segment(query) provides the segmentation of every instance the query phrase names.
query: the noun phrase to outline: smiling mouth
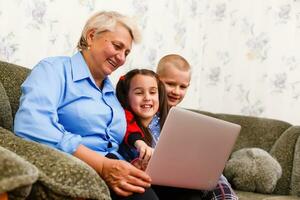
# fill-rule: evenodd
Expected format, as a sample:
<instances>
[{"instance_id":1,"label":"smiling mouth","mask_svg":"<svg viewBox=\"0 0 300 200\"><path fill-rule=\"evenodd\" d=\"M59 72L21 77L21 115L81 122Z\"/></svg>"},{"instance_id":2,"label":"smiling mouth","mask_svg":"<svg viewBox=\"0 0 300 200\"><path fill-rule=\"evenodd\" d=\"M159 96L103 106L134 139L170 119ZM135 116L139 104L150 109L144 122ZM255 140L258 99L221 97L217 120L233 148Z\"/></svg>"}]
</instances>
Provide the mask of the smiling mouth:
<instances>
[{"instance_id":1,"label":"smiling mouth","mask_svg":"<svg viewBox=\"0 0 300 200\"><path fill-rule=\"evenodd\" d=\"M107 62L113 66L115 68L117 68L116 62L115 64L112 60L108 59Z\"/></svg>"},{"instance_id":2,"label":"smiling mouth","mask_svg":"<svg viewBox=\"0 0 300 200\"><path fill-rule=\"evenodd\" d=\"M152 108L152 105L143 105L140 107L145 108Z\"/></svg>"},{"instance_id":3,"label":"smiling mouth","mask_svg":"<svg viewBox=\"0 0 300 200\"><path fill-rule=\"evenodd\" d=\"M168 99L172 101L178 101L180 99L177 97L168 96Z\"/></svg>"}]
</instances>

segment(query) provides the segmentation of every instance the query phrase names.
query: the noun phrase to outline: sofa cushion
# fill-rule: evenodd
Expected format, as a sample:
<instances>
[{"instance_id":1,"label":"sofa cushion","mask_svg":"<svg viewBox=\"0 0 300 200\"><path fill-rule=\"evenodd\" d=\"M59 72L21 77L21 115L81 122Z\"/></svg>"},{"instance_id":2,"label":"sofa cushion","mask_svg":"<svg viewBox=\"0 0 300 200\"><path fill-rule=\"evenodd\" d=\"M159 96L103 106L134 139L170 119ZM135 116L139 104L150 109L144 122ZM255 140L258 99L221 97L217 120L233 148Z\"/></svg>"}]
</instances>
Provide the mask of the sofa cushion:
<instances>
[{"instance_id":1,"label":"sofa cushion","mask_svg":"<svg viewBox=\"0 0 300 200\"><path fill-rule=\"evenodd\" d=\"M12 113L8 97L7 96L5 89L0 81L0 126L1 126L9 130L12 130L12 124L13 122Z\"/></svg>"},{"instance_id":2,"label":"sofa cushion","mask_svg":"<svg viewBox=\"0 0 300 200\"><path fill-rule=\"evenodd\" d=\"M24 198L28 196L31 189L32 184L38 179L38 169L34 166L25 160L14 153L0 146L0 164L1 162L0 169L0 193L7 192L9 193L9 197L12 199Z\"/></svg>"},{"instance_id":3,"label":"sofa cushion","mask_svg":"<svg viewBox=\"0 0 300 200\"><path fill-rule=\"evenodd\" d=\"M21 85L24 81L30 72L30 69L25 68L17 65L1 61L0 62L0 81L5 89L7 96L9 100L12 112L12 116L14 117L14 116L17 111L19 105L19 101L21 93Z\"/></svg>"},{"instance_id":4,"label":"sofa cushion","mask_svg":"<svg viewBox=\"0 0 300 200\"><path fill-rule=\"evenodd\" d=\"M240 190L253 192L266 193L272 193L276 185L282 174L282 170L280 164L267 152L262 149L256 148L243 148L233 153L231 157L225 167L224 174L235 188Z\"/></svg>"},{"instance_id":5,"label":"sofa cushion","mask_svg":"<svg viewBox=\"0 0 300 200\"><path fill-rule=\"evenodd\" d=\"M72 199L76 198L97 199L105 200L110 198L108 187L98 174L89 166L80 160L70 155L44 145L19 138L9 131L0 127L0 145L14 152L18 155L37 167L39 172L39 177L37 182L33 185L32 192L30 195L30 199Z\"/></svg>"},{"instance_id":6,"label":"sofa cushion","mask_svg":"<svg viewBox=\"0 0 300 200\"><path fill-rule=\"evenodd\" d=\"M236 190L235 192L236 192L240 200L300 200L300 198L296 196L288 195L283 195L269 194L265 194L250 192L248 192Z\"/></svg>"}]
</instances>

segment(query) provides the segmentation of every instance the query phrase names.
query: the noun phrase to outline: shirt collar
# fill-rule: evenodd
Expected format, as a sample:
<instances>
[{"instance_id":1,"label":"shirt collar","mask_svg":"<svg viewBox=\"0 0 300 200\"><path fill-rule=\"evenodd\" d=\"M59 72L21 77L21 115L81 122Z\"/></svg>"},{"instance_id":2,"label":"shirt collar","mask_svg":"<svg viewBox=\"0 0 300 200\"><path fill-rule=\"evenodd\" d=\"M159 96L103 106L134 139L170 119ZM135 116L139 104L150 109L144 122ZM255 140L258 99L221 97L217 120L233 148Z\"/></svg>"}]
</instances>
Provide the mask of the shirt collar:
<instances>
[{"instance_id":1,"label":"shirt collar","mask_svg":"<svg viewBox=\"0 0 300 200\"><path fill-rule=\"evenodd\" d=\"M87 78L92 78L91 74L87 65L81 53L82 52L77 52L76 54L71 57L71 62L72 74L72 78L74 82Z\"/></svg>"},{"instance_id":2,"label":"shirt collar","mask_svg":"<svg viewBox=\"0 0 300 200\"><path fill-rule=\"evenodd\" d=\"M76 54L71 57L72 76L73 81L75 82L82 79L89 78L94 82L94 80L86 63L81 53L82 52L77 52ZM112 83L107 76L104 80L102 92L104 93L109 92L116 92Z\"/></svg>"}]
</instances>

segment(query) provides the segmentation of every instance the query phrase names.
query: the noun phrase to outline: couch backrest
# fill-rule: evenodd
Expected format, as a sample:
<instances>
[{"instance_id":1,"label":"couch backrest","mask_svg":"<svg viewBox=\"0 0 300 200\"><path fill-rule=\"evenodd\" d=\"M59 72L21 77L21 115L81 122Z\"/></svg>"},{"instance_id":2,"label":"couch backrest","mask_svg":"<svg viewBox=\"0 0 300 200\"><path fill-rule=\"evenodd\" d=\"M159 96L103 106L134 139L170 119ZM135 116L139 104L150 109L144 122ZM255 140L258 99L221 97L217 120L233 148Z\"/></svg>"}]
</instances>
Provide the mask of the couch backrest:
<instances>
[{"instance_id":1,"label":"couch backrest","mask_svg":"<svg viewBox=\"0 0 300 200\"><path fill-rule=\"evenodd\" d=\"M236 123L242 126L241 132L239 137L234 148L234 151L242 148L251 147L256 147L261 148L269 152L275 143L278 139L288 128L292 126L292 125L286 122L278 120L265 118L237 115L221 114L217 114L218 118L231 122Z\"/></svg>"},{"instance_id":2,"label":"couch backrest","mask_svg":"<svg viewBox=\"0 0 300 200\"><path fill-rule=\"evenodd\" d=\"M1 101L0 108L1 106L0 111L5 112L5 116L2 116L2 120L0 117L0 126L1 126L10 130L12 129L12 120L14 116L17 111L19 104L19 100L21 93L20 87L23 82L28 75L30 71L31 70L17 65L1 61L0 62L0 101ZM10 107L7 106L7 101L8 100ZM11 115L11 120L10 122L9 112ZM6 102L6 103L2 103L2 102Z\"/></svg>"},{"instance_id":3,"label":"couch backrest","mask_svg":"<svg viewBox=\"0 0 300 200\"><path fill-rule=\"evenodd\" d=\"M241 115L219 114L202 111L192 110L194 111L227 121L241 125L242 129L233 150L234 151L238 150L242 148L252 147L256 147L261 148L269 152L277 140L286 130L292 126L292 125L286 122L278 120L258 117L254 117Z\"/></svg>"},{"instance_id":4,"label":"couch backrest","mask_svg":"<svg viewBox=\"0 0 300 200\"><path fill-rule=\"evenodd\" d=\"M7 96L5 89L0 81L0 126L6 129L11 130L12 130L13 119L12 114L11 108L8 97Z\"/></svg>"}]
</instances>

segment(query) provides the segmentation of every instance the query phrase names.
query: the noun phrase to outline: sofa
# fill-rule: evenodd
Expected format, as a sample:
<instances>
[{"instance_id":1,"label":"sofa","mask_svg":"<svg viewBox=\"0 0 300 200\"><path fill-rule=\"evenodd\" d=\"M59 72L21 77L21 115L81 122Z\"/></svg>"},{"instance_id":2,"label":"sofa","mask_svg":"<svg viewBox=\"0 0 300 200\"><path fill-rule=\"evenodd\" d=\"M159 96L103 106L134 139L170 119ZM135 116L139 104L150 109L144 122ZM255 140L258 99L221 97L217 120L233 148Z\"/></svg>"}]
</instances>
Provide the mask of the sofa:
<instances>
[{"instance_id":1,"label":"sofa","mask_svg":"<svg viewBox=\"0 0 300 200\"><path fill-rule=\"evenodd\" d=\"M13 118L18 108L20 95L20 86L30 72L27 68L10 63L0 61L0 174L0 194L7 193L10 199L110 199L109 190L106 184L94 170L82 161L68 154L38 143L21 139L13 134ZM270 194L265 194L254 191L248 191L243 188L234 188L241 200L273 200L278 199L287 200L300 199L300 127L292 125L286 122L272 119L254 117L237 115L221 114L217 114L203 111L192 110L209 116L235 123L240 124L242 128L233 150L235 152L244 148L259 148L267 152L280 164L282 171L280 179L276 182L276 186Z\"/></svg>"}]
</instances>

